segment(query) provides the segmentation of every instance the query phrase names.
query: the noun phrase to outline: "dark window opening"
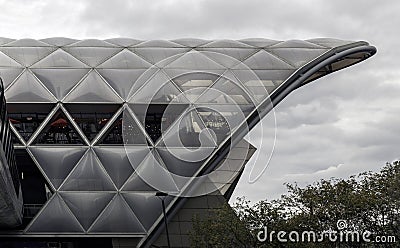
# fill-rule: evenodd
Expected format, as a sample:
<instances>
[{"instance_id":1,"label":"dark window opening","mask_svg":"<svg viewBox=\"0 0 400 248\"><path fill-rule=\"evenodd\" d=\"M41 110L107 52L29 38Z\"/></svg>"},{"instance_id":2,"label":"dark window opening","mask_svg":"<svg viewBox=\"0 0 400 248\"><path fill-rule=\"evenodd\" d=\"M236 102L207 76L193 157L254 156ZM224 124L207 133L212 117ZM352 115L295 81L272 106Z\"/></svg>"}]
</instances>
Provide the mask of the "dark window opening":
<instances>
[{"instance_id":1,"label":"dark window opening","mask_svg":"<svg viewBox=\"0 0 400 248\"><path fill-rule=\"evenodd\" d=\"M113 116L120 106L113 104L90 104L92 105L84 104L67 104L66 107L68 111L71 115L80 128L89 140L93 140L100 131L107 123Z\"/></svg>"},{"instance_id":2,"label":"dark window opening","mask_svg":"<svg viewBox=\"0 0 400 248\"><path fill-rule=\"evenodd\" d=\"M58 111L51 119L44 129L40 133L36 139L34 143L37 144L82 144L84 143L80 136L72 125L69 120L61 110Z\"/></svg>"},{"instance_id":3,"label":"dark window opening","mask_svg":"<svg viewBox=\"0 0 400 248\"><path fill-rule=\"evenodd\" d=\"M156 142L166 130L181 114L188 106L188 104L132 104L131 107L141 123L143 124L147 133L154 142Z\"/></svg>"},{"instance_id":4,"label":"dark window opening","mask_svg":"<svg viewBox=\"0 0 400 248\"><path fill-rule=\"evenodd\" d=\"M37 129L50 112L54 105L50 104L8 104L7 109L10 123L12 123L15 128L25 141L27 141ZM13 139L15 144L21 143L17 139Z\"/></svg>"},{"instance_id":5,"label":"dark window opening","mask_svg":"<svg viewBox=\"0 0 400 248\"><path fill-rule=\"evenodd\" d=\"M112 145L123 144L122 129L122 113L114 122L109 128L105 134L102 138L98 143L99 144L105 144Z\"/></svg>"},{"instance_id":6,"label":"dark window opening","mask_svg":"<svg viewBox=\"0 0 400 248\"><path fill-rule=\"evenodd\" d=\"M40 171L28 153L25 149L16 149L15 153L18 170L20 174L22 194L23 198L24 206L24 215L23 226L27 225L32 218L37 214L49 198L51 197L52 193L45 179Z\"/></svg>"}]
</instances>

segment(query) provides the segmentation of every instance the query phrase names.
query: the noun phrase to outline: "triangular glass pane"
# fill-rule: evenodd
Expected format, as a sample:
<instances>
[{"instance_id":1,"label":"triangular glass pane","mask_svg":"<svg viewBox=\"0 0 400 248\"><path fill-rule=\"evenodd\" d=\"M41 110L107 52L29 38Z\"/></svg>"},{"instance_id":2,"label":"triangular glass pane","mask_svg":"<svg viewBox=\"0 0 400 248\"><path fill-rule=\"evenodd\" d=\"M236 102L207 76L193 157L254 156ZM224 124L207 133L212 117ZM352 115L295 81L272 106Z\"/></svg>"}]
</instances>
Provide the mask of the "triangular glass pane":
<instances>
[{"instance_id":1,"label":"triangular glass pane","mask_svg":"<svg viewBox=\"0 0 400 248\"><path fill-rule=\"evenodd\" d=\"M97 145L123 145L124 143L122 130L123 126L123 114L121 113L108 128L106 132L104 134L99 140L96 144Z\"/></svg>"},{"instance_id":2,"label":"triangular glass pane","mask_svg":"<svg viewBox=\"0 0 400 248\"><path fill-rule=\"evenodd\" d=\"M8 102L55 102L56 100L39 82L32 74L32 73L27 70L25 70L8 89L5 94Z\"/></svg>"},{"instance_id":3,"label":"triangular glass pane","mask_svg":"<svg viewBox=\"0 0 400 248\"><path fill-rule=\"evenodd\" d=\"M143 186L142 181L146 182L151 187L163 192L178 192L178 188L171 174L161 161L158 154L153 150L147 156L141 164L136 168L135 167L135 172L123 188L124 191L132 188L133 185L138 186Z\"/></svg>"},{"instance_id":4,"label":"triangular glass pane","mask_svg":"<svg viewBox=\"0 0 400 248\"><path fill-rule=\"evenodd\" d=\"M125 146L134 145L146 145L149 143L146 138L142 130L139 126L139 125L136 121L131 114L129 110L125 109L123 112L122 121L122 128L121 133L123 136L123 143Z\"/></svg>"},{"instance_id":5,"label":"triangular glass pane","mask_svg":"<svg viewBox=\"0 0 400 248\"><path fill-rule=\"evenodd\" d=\"M136 168L142 161L149 152L149 148L145 147L130 147L126 149L123 147L95 147L94 149L99 158L107 172L119 190L128 178L134 171L130 161L138 164L134 165ZM129 159L127 153L129 151Z\"/></svg>"},{"instance_id":6,"label":"triangular glass pane","mask_svg":"<svg viewBox=\"0 0 400 248\"><path fill-rule=\"evenodd\" d=\"M203 51L206 56L228 68L230 68L233 66L246 59L257 51L257 49L249 48L200 48L196 50Z\"/></svg>"},{"instance_id":7,"label":"triangular glass pane","mask_svg":"<svg viewBox=\"0 0 400 248\"><path fill-rule=\"evenodd\" d=\"M129 178L124 185L121 190L124 191L130 192L131 191L138 192L136 191L147 192L156 192L157 190L150 186L145 182L143 180L138 174L134 172L134 173L131 174Z\"/></svg>"},{"instance_id":8,"label":"triangular glass pane","mask_svg":"<svg viewBox=\"0 0 400 248\"><path fill-rule=\"evenodd\" d=\"M18 63L13 59L8 56L2 52L0 50L0 66L3 67L22 67L22 65Z\"/></svg>"},{"instance_id":9,"label":"triangular glass pane","mask_svg":"<svg viewBox=\"0 0 400 248\"><path fill-rule=\"evenodd\" d=\"M107 192L61 192L60 195L63 199L69 208L84 228L86 230L91 226L94 221L105 207L109 204L115 194Z\"/></svg>"},{"instance_id":10,"label":"triangular glass pane","mask_svg":"<svg viewBox=\"0 0 400 248\"><path fill-rule=\"evenodd\" d=\"M153 64L157 64L159 62L163 60L179 54L182 54L190 50L190 48L170 48L150 47L146 48L142 47L138 48L133 48L129 49L131 50Z\"/></svg>"},{"instance_id":11,"label":"triangular glass pane","mask_svg":"<svg viewBox=\"0 0 400 248\"><path fill-rule=\"evenodd\" d=\"M281 42L271 46L270 48L302 48L319 49L325 49L327 48L316 44L301 40L289 40L287 41Z\"/></svg>"},{"instance_id":12,"label":"triangular glass pane","mask_svg":"<svg viewBox=\"0 0 400 248\"><path fill-rule=\"evenodd\" d=\"M133 85L137 83L144 83L155 73L155 69L101 69L97 69L100 74L108 83L119 95L122 99L126 100L131 90Z\"/></svg>"},{"instance_id":13,"label":"triangular glass pane","mask_svg":"<svg viewBox=\"0 0 400 248\"><path fill-rule=\"evenodd\" d=\"M117 194L109 205L105 209L89 230L90 233L133 233L142 234L146 233L146 232L142 225L131 209L125 201L120 194Z\"/></svg>"},{"instance_id":14,"label":"triangular glass pane","mask_svg":"<svg viewBox=\"0 0 400 248\"><path fill-rule=\"evenodd\" d=\"M83 233L84 231L77 220L71 212L58 194L55 194L48 204L46 205L42 211L33 222L26 232L31 233Z\"/></svg>"},{"instance_id":15,"label":"triangular glass pane","mask_svg":"<svg viewBox=\"0 0 400 248\"><path fill-rule=\"evenodd\" d=\"M130 100L131 103L187 103L189 102L178 89L162 71L158 71L141 89L140 88Z\"/></svg>"},{"instance_id":16,"label":"triangular glass pane","mask_svg":"<svg viewBox=\"0 0 400 248\"><path fill-rule=\"evenodd\" d=\"M61 49L57 49L57 50L41 60L33 65L32 68L87 68L89 67L63 50Z\"/></svg>"},{"instance_id":17,"label":"triangular glass pane","mask_svg":"<svg viewBox=\"0 0 400 248\"><path fill-rule=\"evenodd\" d=\"M237 84L237 80L234 79L230 80L224 76L219 78L216 83L211 86L211 88L207 89L196 101L196 103L219 104L228 104L249 105L254 105L251 96L247 93ZM227 77L232 78L229 74ZM233 83L232 80L236 80Z\"/></svg>"},{"instance_id":18,"label":"triangular glass pane","mask_svg":"<svg viewBox=\"0 0 400 248\"><path fill-rule=\"evenodd\" d=\"M155 142L161 137L161 136L180 115L188 108L189 104L130 104L130 107L133 111L139 120L142 124L150 138Z\"/></svg>"},{"instance_id":19,"label":"triangular glass pane","mask_svg":"<svg viewBox=\"0 0 400 248\"><path fill-rule=\"evenodd\" d=\"M9 43L13 41L15 41L15 39L6 38L4 37L0 37L0 45L3 45Z\"/></svg>"},{"instance_id":20,"label":"triangular glass pane","mask_svg":"<svg viewBox=\"0 0 400 248\"><path fill-rule=\"evenodd\" d=\"M147 231L151 227L162 213L162 206L161 199L153 193L123 193L122 195L130 207L139 219ZM171 197L166 197L164 200L167 207L171 199Z\"/></svg>"},{"instance_id":21,"label":"triangular glass pane","mask_svg":"<svg viewBox=\"0 0 400 248\"><path fill-rule=\"evenodd\" d=\"M110 102L114 103L117 102L121 102L121 100L112 90L99 75L95 70L92 70L66 97L64 101L67 102L85 102L83 103L92 102L106 102L104 103Z\"/></svg>"},{"instance_id":22,"label":"triangular glass pane","mask_svg":"<svg viewBox=\"0 0 400 248\"><path fill-rule=\"evenodd\" d=\"M84 62L91 67L95 67L111 57L120 51L121 51L121 48L103 47L66 47L65 50L66 51L75 57Z\"/></svg>"},{"instance_id":23,"label":"triangular glass pane","mask_svg":"<svg viewBox=\"0 0 400 248\"><path fill-rule=\"evenodd\" d=\"M110 39L106 39L105 41L119 46L126 47L132 46L142 42L142 41L134 39L128 38L112 38Z\"/></svg>"},{"instance_id":24,"label":"triangular glass pane","mask_svg":"<svg viewBox=\"0 0 400 248\"><path fill-rule=\"evenodd\" d=\"M171 40L174 42L182 45L188 47L192 47L192 48L200 46L210 42L210 40L206 40L193 38L180 38L182 39Z\"/></svg>"},{"instance_id":25,"label":"triangular glass pane","mask_svg":"<svg viewBox=\"0 0 400 248\"><path fill-rule=\"evenodd\" d=\"M102 167L95 154L93 150L89 150L79 162L68 177L64 183L59 190L66 191L114 191L116 190L112 182Z\"/></svg>"},{"instance_id":26,"label":"triangular glass pane","mask_svg":"<svg viewBox=\"0 0 400 248\"><path fill-rule=\"evenodd\" d=\"M251 48L251 46L243 43L239 41L235 40L230 40L224 39L226 40L216 40L206 44L203 46L201 47L219 48Z\"/></svg>"},{"instance_id":27,"label":"triangular glass pane","mask_svg":"<svg viewBox=\"0 0 400 248\"><path fill-rule=\"evenodd\" d=\"M170 129L169 129L167 133L163 135L161 140L159 146L165 147L188 148L211 147L216 147L215 139L209 131L204 125L202 121L194 109L184 114Z\"/></svg>"},{"instance_id":28,"label":"triangular glass pane","mask_svg":"<svg viewBox=\"0 0 400 248\"><path fill-rule=\"evenodd\" d=\"M326 49L317 49L297 48L279 48L274 49L271 49L270 52L274 54L280 58L297 67L301 67L322 54L328 50Z\"/></svg>"},{"instance_id":29,"label":"triangular glass pane","mask_svg":"<svg viewBox=\"0 0 400 248\"><path fill-rule=\"evenodd\" d=\"M205 160L211 155L215 148L208 148L204 147L197 149L180 148L176 148L156 147L157 150L165 165L171 173L181 176L188 177L192 177L196 171L198 171Z\"/></svg>"},{"instance_id":30,"label":"triangular glass pane","mask_svg":"<svg viewBox=\"0 0 400 248\"><path fill-rule=\"evenodd\" d=\"M75 85L82 79L84 75L88 73L89 69L74 69L70 68L66 69L60 69L53 70L55 69L32 69L32 71L37 77L53 94L59 100L61 100L73 87Z\"/></svg>"},{"instance_id":31,"label":"triangular glass pane","mask_svg":"<svg viewBox=\"0 0 400 248\"><path fill-rule=\"evenodd\" d=\"M70 122L70 121L62 111L58 110L53 116L36 138L33 144L44 144L42 145L52 144L69 145L74 144L78 145L79 144L84 144L83 140L74 127Z\"/></svg>"},{"instance_id":32,"label":"triangular glass pane","mask_svg":"<svg viewBox=\"0 0 400 248\"><path fill-rule=\"evenodd\" d=\"M51 38L41 39L40 41L44 42L51 45L60 47L63 46L68 45L72 43L79 41L75 39L73 39L62 37L53 37Z\"/></svg>"},{"instance_id":33,"label":"triangular glass pane","mask_svg":"<svg viewBox=\"0 0 400 248\"><path fill-rule=\"evenodd\" d=\"M27 67L30 66L48 55L55 50L53 47L1 47L0 51L3 52L17 61L21 64Z\"/></svg>"},{"instance_id":34,"label":"triangular glass pane","mask_svg":"<svg viewBox=\"0 0 400 248\"><path fill-rule=\"evenodd\" d=\"M146 69L152 66L150 63L141 58L137 55L127 49L125 49L120 52L109 59L97 67L100 68L105 68L124 69Z\"/></svg>"},{"instance_id":35,"label":"triangular glass pane","mask_svg":"<svg viewBox=\"0 0 400 248\"><path fill-rule=\"evenodd\" d=\"M202 92L213 84L221 75L207 72L194 72L192 73L186 73L173 78L173 82L185 93L186 98L193 102Z\"/></svg>"},{"instance_id":36,"label":"triangular glass pane","mask_svg":"<svg viewBox=\"0 0 400 248\"><path fill-rule=\"evenodd\" d=\"M279 43L280 41L273 40L261 38L248 38L250 39L246 39L238 40L241 42L247 44L251 46L262 48L266 47Z\"/></svg>"},{"instance_id":37,"label":"triangular glass pane","mask_svg":"<svg viewBox=\"0 0 400 248\"><path fill-rule=\"evenodd\" d=\"M23 69L21 68L0 68L0 76L3 82L4 87L6 90L8 86L22 73Z\"/></svg>"},{"instance_id":38,"label":"triangular glass pane","mask_svg":"<svg viewBox=\"0 0 400 248\"><path fill-rule=\"evenodd\" d=\"M251 56L247 59L242 62L251 69L254 70L270 70L289 69L293 69L293 66L273 55L269 53L264 50L261 50L255 54ZM241 67L243 67L242 64Z\"/></svg>"},{"instance_id":39,"label":"triangular glass pane","mask_svg":"<svg viewBox=\"0 0 400 248\"><path fill-rule=\"evenodd\" d=\"M172 62L165 66L166 69L189 69L198 71L199 70L216 70L221 69L219 70L225 69L225 67L215 62L200 52L196 51L190 51Z\"/></svg>"},{"instance_id":40,"label":"triangular glass pane","mask_svg":"<svg viewBox=\"0 0 400 248\"><path fill-rule=\"evenodd\" d=\"M72 169L82 157L87 149L85 148L56 147L37 147L31 146L29 149L32 153L36 159L40 166L55 189L58 189L61 184L65 179L71 171Z\"/></svg>"},{"instance_id":41,"label":"triangular glass pane","mask_svg":"<svg viewBox=\"0 0 400 248\"><path fill-rule=\"evenodd\" d=\"M32 135L37 129L40 125L45 119L53 108L55 106L52 104L40 104L42 103L36 104L26 103L24 104L8 104L7 108L8 112L9 119L15 128L15 129L25 141L28 141Z\"/></svg>"},{"instance_id":42,"label":"triangular glass pane","mask_svg":"<svg viewBox=\"0 0 400 248\"><path fill-rule=\"evenodd\" d=\"M69 47L114 47L116 46L108 42L96 39L86 39L84 40L78 41L70 45Z\"/></svg>"},{"instance_id":43,"label":"triangular glass pane","mask_svg":"<svg viewBox=\"0 0 400 248\"><path fill-rule=\"evenodd\" d=\"M241 124L247 119L247 117L255 107L252 105L246 105L224 104L203 104L196 109L205 125L216 139L218 145L222 143L228 136L232 135L233 131Z\"/></svg>"},{"instance_id":44,"label":"triangular glass pane","mask_svg":"<svg viewBox=\"0 0 400 248\"><path fill-rule=\"evenodd\" d=\"M89 104L76 104L72 103L70 104L66 104L64 105L69 113L80 128L89 140L92 141L105 126L108 122L114 115L121 106L117 104L95 104L97 105Z\"/></svg>"},{"instance_id":45,"label":"triangular glass pane","mask_svg":"<svg viewBox=\"0 0 400 248\"><path fill-rule=\"evenodd\" d=\"M49 47L49 44L47 44L43 42L33 39L25 38L27 39L22 39L16 40L7 44L6 46L15 47Z\"/></svg>"},{"instance_id":46,"label":"triangular glass pane","mask_svg":"<svg viewBox=\"0 0 400 248\"><path fill-rule=\"evenodd\" d=\"M171 41L165 40L147 40L149 41L145 41L134 46L137 47L153 47L170 48L176 48L183 47L183 46L177 43Z\"/></svg>"}]
</instances>

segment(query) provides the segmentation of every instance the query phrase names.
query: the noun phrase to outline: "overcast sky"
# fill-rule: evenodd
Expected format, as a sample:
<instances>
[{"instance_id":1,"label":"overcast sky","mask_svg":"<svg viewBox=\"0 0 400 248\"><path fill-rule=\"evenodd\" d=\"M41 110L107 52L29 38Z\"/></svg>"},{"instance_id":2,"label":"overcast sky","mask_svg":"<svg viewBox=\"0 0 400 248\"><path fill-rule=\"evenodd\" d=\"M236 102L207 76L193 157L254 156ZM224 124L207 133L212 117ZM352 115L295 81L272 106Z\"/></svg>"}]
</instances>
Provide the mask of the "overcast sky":
<instances>
[{"instance_id":1,"label":"overcast sky","mask_svg":"<svg viewBox=\"0 0 400 248\"><path fill-rule=\"evenodd\" d=\"M283 1L245 0L241 1L191 0L180 1L170 0L151 1L97 0L90 1L44 0L18 0L10 1L0 0L0 37L17 38L43 38L59 36L83 39L96 38L129 37L139 39L171 39L189 37L209 39L261 37L280 40L330 37L348 40L366 40L378 48L378 54L365 62L325 77L294 92L276 107L277 135L275 151L265 174L254 184L248 184L246 172L236 189L234 196L246 195L249 200L273 199L285 192L284 182L310 183L321 178L344 177L366 170L378 170L388 161L399 159L400 103L400 51L399 47L400 33L400 1L355 1L341 0L331 1L303 0ZM264 139L267 144L271 143L272 131L263 129L268 134ZM260 127L252 131L254 137L259 137ZM268 144L261 153L269 153L271 148ZM261 159L255 163L260 167L265 161ZM273 115L269 115L266 120L268 126Z\"/></svg>"}]
</instances>

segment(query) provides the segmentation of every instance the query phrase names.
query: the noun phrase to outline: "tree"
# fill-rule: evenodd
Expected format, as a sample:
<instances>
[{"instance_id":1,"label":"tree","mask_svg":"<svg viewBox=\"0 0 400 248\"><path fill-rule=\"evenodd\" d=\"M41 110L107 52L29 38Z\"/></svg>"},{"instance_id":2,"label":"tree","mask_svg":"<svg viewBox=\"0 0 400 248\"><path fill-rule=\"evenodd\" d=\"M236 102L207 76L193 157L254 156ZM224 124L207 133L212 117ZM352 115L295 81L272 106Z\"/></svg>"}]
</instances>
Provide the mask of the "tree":
<instances>
[{"instance_id":1,"label":"tree","mask_svg":"<svg viewBox=\"0 0 400 248\"><path fill-rule=\"evenodd\" d=\"M277 239L276 232L274 240L261 243L256 237L265 226L269 230L300 233L312 231L318 234L332 232L353 233L357 232L361 234L366 231L371 232L372 239L378 235L395 237L397 243L384 243L376 244L364 241L360 238L360 242L352 241L350 236L346 243L339 240L333 242L326 238L321 242L292 242L284 243L285 247L374 247L398 247L400 238L399 224L400 220L400 162L387 163L379 172L365 172L347 179L337 179L321 180L305 187L301 187L296 184L286 184L288 193L273 201L264 200L253 204L244 198L239 198L231 207L227 204L218 209L211 210L207 217L200 218L195 216L191 239L193 247L282 247L283 243Z\"/></svg>"}]
</instances>

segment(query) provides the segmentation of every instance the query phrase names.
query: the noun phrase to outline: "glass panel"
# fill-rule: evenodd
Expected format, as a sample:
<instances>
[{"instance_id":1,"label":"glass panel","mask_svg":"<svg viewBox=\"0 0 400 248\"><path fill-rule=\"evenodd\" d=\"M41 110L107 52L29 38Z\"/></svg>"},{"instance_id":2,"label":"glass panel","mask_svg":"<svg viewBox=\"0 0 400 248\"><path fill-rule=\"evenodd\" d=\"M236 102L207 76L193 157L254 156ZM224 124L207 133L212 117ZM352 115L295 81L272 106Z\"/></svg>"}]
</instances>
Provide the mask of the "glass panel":
<instances>
[{"instance_id":1,"label":"glass panel","mask_svg":"<svg viewBox=\"0 0 400 248\"><path fill-rule=\"evenodd\" d=\"M139 104L130 104L130 107L144 127L147 133L155 143L161 136L163 132L164 133L177 118L186 110L189 105L187 104Z\"/></svg>"},{"instance_id":2,"label":"glass panel","mask_svg":"<svg viewBox=\"0 0 400 248\"><path fill-rule=\"evenodd\" d=\"M122 127L123 129L122 133L123 137L123 143L126 147L130 145L146 145L149 143L146 138L143 132L136 121L132 116L130 112L126 108L123 113Z\"/></svg>"},{"instance_id":3,"label":"glass panel","mask_svg":"<svg viewBox=\"0 0 400 248\"><path fill-rule=\"evenodd\" d=\"M273 48L304 48L319 49L323 49L327 48L316 44L301 40L289 40L287 41L281 42L270 47Z\"/></svg>"},{"instance_id":4,"label":"glass panel","mask_svg":"<svg viewBox=\"0 0 400 248\"><path fill-rule=\"evenodd\" d=\"M238 40L241 42L247 44L251 46L258 47L262 48L270 46L279 42L281 41L279 41L273 40L261 38L248 38L250 39L246 39Z\"/></svg>"},{"instance_id":5,"label":"glass panel","mask_svg":"<svg viewBox=\"0 0 400 248\"><path fill-rule=\"evenodd\" d=\"M205 45L201 47L219 48L250 48L252 47L239 41L234 40L230 40L224 39L226 40L216 40L206 44L207 45Z\"/></svg>"},{"instance_id":6,"label":"glass panel","mask_svg":"<svg viewBox=\"0 0 400 248\"><path fill-rule=\"evenodd\" d=\"M122 195L130 207L143 225L147 230L154 224L157 219L162 213L162 206L161 199L154 194L156 193L123 193ZM166 207L171 200L169 196L164 199Z\"/></svg>"},{"instance_id":7,"label":"glass panel","mask_svg":"<svg viewBox=\"0 0 400 248\"><path fill-rule=\"evenodd\" d=\"M43 42L34 39L24 38L26 39L22 39L16 40L7 44L6 46L17 47L48 47L49 45Z\"/></svg>"},{"instance_id":8,"label":"glass panel","mask_svg":"<svg viewBox=\"0 0 400 248\"><path fill-rule=\"evenodd\" d=\"M142 180L152 187L160 191L165 192L178 192L178 188L177 188L176 184L167 168L163 165L160 159L158 154L154 150L148 154L144 161L135 169L136 173L131 177L136 180L139 179L137 176L141 177L139 182L135 182L142 186L141 180ZM127 185L122 189L126 191ZM131 180L128 180L129 184Z\"/></svg>"},{"instance_id":9,"label":"glass panel","mask_svg":"<svg viewBox=\"0 0 400 248\"><path fill-rule=\"evenodd\" d=\"M17 76L21 74L23 70L21 67L21 69L15 68L0 68L0 76L3 82L5 90L17 77ZM1 57L1 53L0 55Z\"/></svg>"},{"instance_id":10,"label":"glass panel","mask_svg":"<svg viewBox=\"0 0 400 248\"><path fill-rule=\"evenodd\" d=\"M139 55L145 59L153 64L156 64L161 61L167 58L180 54L182 54L190 50L189 48L165 48L153 47L147 48L142 47L138 48L131 48L130 50Z\"/></svg>"},{"instance_id":11,"label":"glass panel","mask_svg":"<svg viewBox=\"0 0 400 248\"><path fill-rule=\"evenodd\" d=\"M230 68L249 57L250 55L254 54L257 50L257 49L235 48L200 48L196 50L203 51L206 56L228 68Z\"/></svg>"},{"instance_id":12,"label":"glass panel","mask_svg":"<svg viewBox=\"0 0 400 248\"><path fill-rule=\"evenodd\" d=\"M63 50L61 49L57 49L57 50L38 62L33 65L32 68L86 68L89 67Z\"/></svg>"},{"instance_id":13,"label":"glass panel","mask_svg":"<svg viewBox=\"0 0 400 248\"><path fill-rule=\"evenodd\" d=\"M282 59L295 66L296 67L301 67L322 54L328 50L326 49L317 49L295 48L276 48L274 49L270 49L269 51L277 56Z\"/></svg>"},{"instance_id":14,"label":"glass panel","mask_svg":"<svg viewBox=\"0 0 400 248\"><path fill-rule=\"evenodd\" d=\"M124 142L122 134L122 128L123 114L120 114L118 117L113 123L107 130L106 132L100 139L96 144L101 145L105 145L103 144L110 145L120 145L124 144ZM134 130L137 131L137 129Z\"/></svg>"},{"instance_id":15,"label":"glass panel","mask_svg":"<svg viewBox=\"0 0 400 248\"><path fill-rule=\"evenodd\" d=\"M261 50L255 54L251 56L247 59L243 61L244 64L253 70L270 70L291 69L295 69L291 65L264 50ZM243 68L242 64L240 67Z\"/></svg>"},{"instance_id":16,"label":"glass panel","mask_svg":"<svg viewBox=\"0 0 400 248\"><path fill-rule=\"evenodd\" d=\"M117 111L121 105L111 104L66 104L64 105L70 114L83 132L90 141L92 141L108 122Z\"/></svg>"},{"instance_id":17,"label":"glass panel","mask_svg":"<svg viewBox=\"0 0 400 248\"><path fill-rule=\"evenodd\" d=\"M94 150L89 150L79 162L68 177L65 182L61 187L61 191L114 191L116 190L112 182L102 167L96 156L93 151Z\"/></svg>"},{"instance_id":18,"label":"glass panel","mask_svg":"<svg viewBox=\"0 0 400 248\"><path fill-rule=\"evenodd\" d=\"M101 192L92 192L88 193L84 192L74 193L67 192L63 192L59 194L63 199L69 208L73 213L86 231L89 228L101 212L112 199L114 195L113 193Z\"/></svg>"},{"instance_id":19,"label":"glass panel","mask_svg":"<svg viewBox=\"0 0 400 248\"><path fill-rule=\"evenodd\" d=\"M63 49L75 57L84 62L91 67L95 67L111 57L123 49L118 48L104 47L68 47Z\"/></svg>"},{"instance_id":20,"label":"glass panel","mask_svg":"<svg viewBox=\"0 0 400 248\"><path fill-rule=\"evenodd\" d=\"M122 191L140 191L147 192L151 191L154 194L157 190L147 184L137 173L133 173L126 182L122 188Z\"/></svg>"},{"instance_id":21,"label":"glass panel","mask_svg":"<svg viewBox=\"0 0 400 248\"><path fill-rule=\"evenodd\" d=\"M99 64L98 68L105 68L124 69L146 69L152 66L150 63L144 60L137 55L127 49L124 49L119 53L110 58L100 65Z\"/></svg>"},{"instance_id":22,"label":"glass panel","mask_svg":"<svg viewBox=\"0 0 400 248\"><path fill-rule=\"evenodd\" d=\"M251 98L248 93L247 93L240 87L236 84L229 80L223 77L221 77L215 84L196 100L196 103L219 104L228 104L249 105L253 105L253 102Z\"/></svg>"},{"instance_id":23,"label":"glass panel","mask_svg":"<svg viewBox=\"0 0 400 248\"><path fill-rule=\"evenodd\" d=\"M38 78L53 94L59 101L63 98L89 71L89 69L60 69L53 70L55 69L32 69L32 71Z\"/></svg>"},{"instance_id":24,"label":"glass panel","mask_svg":"<svg viewBox=\"0 0 400 248\"><path fill-rule=\"evenodd\" d=\"M111 233L140 233L144 234L146 232L142 225L126 202L121 195L117 194L112 201L101 214L100 216L89 230L90 233L104 233L102 232Z\"/></svg>"},{"instance_id":25,"label":"glass panel","mask_svg":"<svg viewBox=\"0 0 400 248\"><path fill-rule=\"evenodd\" d=\"M114 47L116 46L112 44L105 41L100 40L96 39L84 39L86 40L81 40L74 43L69 46L72 47Z\"/></svg>"},{"instance_id":26,"label":"glass panel","mask_svg":"<svg viewBox=\"0 0 400 248\"><path fill-rule=\"evenodd\" d=\"M181 69L202 70L216 70L221 69L219 70L225 69L225 67L215 62L200 52L196 51L190 51L169 64L165 66L165 68L170 69Z\"/></svg>"},{"instance_id":27,"label":"glass panel","mask_svg":"<svg viewBox=\"0 0 400 248\"><path fill-rule=\"evenodd\" d=\"M174 42L180 44L184 46L191 47L197 47L205 44L211 42L208 40L199 39L191 38L180 38L182 39L171 40Z\"/></svg>"},{"instance_id":28,"label":"glass panel","mask_svg":"<svg viewBox=\"0 0 400 248\"><path fill-rule=\"evenodd\" d=\"M209 131L205 126L195 111L192 110L186 114L176 122L174 124L165 135L162 136L162 140L160 140L160 146L172 147L185 148L212 147L216 146L214 139Z\"/></svg>"},{"instance_id":29,"label":"glass panel","mask_svg":"<svg viewBox=\"0 0 400 248\"><path fill-rule=\"evenodd\" d=\"M48 55L55 50L55 48L49 47L2 47L0 50L20 63L25 66L30 66Z\"/></svg>"},{"instance_id":30,"label":"glass panel","mask_svg":"<svg viewBox=\"0 0 400 248\"><path fill-rule=\"evenodd\" d=\"M79 41L75 39L73 39L62 37L54 37L52 38L41 39L40 41L45 42L45 43L59 47L67 45Z\"/></svg>"},{"instance_id":31,"label":"glass panel","mask_svg":"<svg viewBox=\"0 0 400 248\"><path fill-rule=\"evenodd\" d=\"M130 92L133 85L137 83L142 85L138 85L134 88L137 88L144 84L150 77L154 74L155 70L149 69L146 72L146 69L98 69L98 71L103 78L105 78L109 85L120 95L122 99L126 100Z\"/></svg>"},{"instance_id":32,"label":"glass panel","mask_svg":"<svg viewBox=\"0 0 400 248\"><path fill-rule=\"evenodd\" d=\"M18 63L14 60L5 54L1 52L0 53L0 66L3 67L22 67L22 65Z\"/></svg>"},{"instance_id":33,"label":"glass panel","mask_svg":"<svg viewBox=\"0 0 400 248\"><path fill-rule=\"evenodd\" d=\"M94 149L104 167L119 190L128 178L133 172L133 168L130 162L131 161L137 164L135 166L136 167L143 161L145 157L149 152L149 148L145 147L142 148L138 147L130 147L126 149L123 147L95 147ZM129 152L132 159L130 161L128 158L127 152Z\"/></svg>"},{"instance_id":34,"label":"glass panel","mask_svg":"<svg viewBox=\"0 0 400 248\"><path fill-rule=\"evenodd\" d=\"M228 136L232 134L233 130L235 130L241 123L245 121L250 112L255 108L251 106L244 110L236 105L201 105L203 106L197 109L201 118L205 124L207 128L212 129L213 133L217 138L217 144L220 144Z\"/></svg>"},{"instance_id":35,"label":"glass panel","mask_svg":"<svg viewBox=\"0 0 400 248\"><path fill-rule=\"evenodd\" d=\"M113 103L122 101L111 89L98 74L94 69L82 80L82 82L73 89L65 98L65 102L111 102Z\"/></svg>"},{"instance_id":36,"label":"glass panel","mask_svg":"<svg viewBox=\"0 0 400 248\"><path fill-rule=\"evenodd\" d=\"M126 38L112 38L110 39L106 39L105 41L109 42L109 43L124 47L128 47L134 45L135 45L142 42L142 41L134 39Z\"/></svg>"},{"instance_id":37,"label":"glass panel","mask_svg":"<svg viewBox=\"0 0 400 248\"><path fill-rule=\"evenodd\" d=\"M211 154L216 148L202 148L198 149L176 148L168 148L158 147L157 150L164 163L170 172L180 176L188 177L192 177L199 169L203 163Z\"/></svg>"},{"instance_id":38,"label":"glass panel","mask_svg":"<svg viewBox=\"0 0 400 248\"><path fill-rule=\"evenodd\" d=\"M58 144L62 145L71 144L84 144L84 142L73 126L65 115L61 110L58 110L39 134L33 143L36 144Z\"/></svg>"},{"instance_id":39,"label":"glass panel","mask_svg":"<svg viewBox=\"0 0 400 248\"><path fill-rule=\"evenodd\" d=\"M56 190L61 184L65 179L72 169L82 157L87 149L85 148L54 147L30 147L29 149L32 153L36 159L42 169Z\"/></svg>"},{"instance_id":40,"label":"glass panel","mask_svg":"<svg viewBox=\"0 0 400 248\"><path fill-rule=\"evenodd\" d=\"M171 41L165 40L150 40L137 44L139 45L135 45L135 47L156 47L171 48L178 47L176 48L183 47L183 46L178 44Z\"/></svg>"},{"instance_id":41,"label":"glass panel","mask_svg":"<svg viewBox=\"0 0 400 248\"><path fill-rule=\"evenodd\" d=\"M55 102L56 99L47 91L29 71L25 70L21 76L14 82L6 92L7 102Z\"/></svg>"},{"instance_id":42,"label":"glass panel","mask_svg":"<svg viewBox=\"0 0 400 248\"><path fill-rule=\"evenodd\" d=\"M53 108L55 106L52 104L8 104L8 116L10 121L21 136L27 141L37 129Z\"/></svg>"},{"instance_id":43,"label":"glass panel","mask_svg":"<svg viewBox=\"0 0 400 248\"><path fill-rule=\"evenodd\" d=\"M160 71L146 83L146 85L137 91L130 101L132 103L171 103L169 102L178 103L188 103L188 101L178 89L163 72Z\"/></svg>"},{"instance_id":44,"label":"glass panel","mask_svg":"<svg viewBox=\"0 0 400 248\"><path fill-rule=\"evenodd\" d=\"M32 224L27 230L28 233L36 233L40 232L45 233L83 233L84 231L76 219L61 198L56 194L45 207L38 217L34 220Z\"/></svg>"}]
</instances>

